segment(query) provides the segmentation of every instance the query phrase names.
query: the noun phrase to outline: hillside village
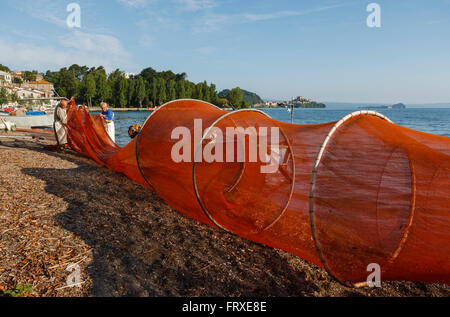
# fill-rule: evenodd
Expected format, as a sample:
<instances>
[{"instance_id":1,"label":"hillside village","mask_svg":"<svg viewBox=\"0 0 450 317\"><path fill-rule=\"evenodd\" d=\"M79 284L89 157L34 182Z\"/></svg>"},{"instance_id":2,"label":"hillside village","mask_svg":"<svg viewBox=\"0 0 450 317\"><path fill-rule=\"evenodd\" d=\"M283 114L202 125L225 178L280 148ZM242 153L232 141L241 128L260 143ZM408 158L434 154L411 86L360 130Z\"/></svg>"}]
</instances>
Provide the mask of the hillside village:
<instances>
[{"instance_id":1,"label":"hillside village","mask_svg":"<svg viewBox=\"0 0 450 317\"><path fill-rule=\"evenodd\" d=\"M7 100L1 100L0 102L1 106L33 105L38 103L32 99L49 98L54 97L55 92L54 89L54 84L45 80L43 74L27 72L9 72L1 70L0 73L0 89L8 96ZM43 101L39 101L40 105L42 105ZM50 100L45 102L50 104Z\"/></svg>"}]
</instances>

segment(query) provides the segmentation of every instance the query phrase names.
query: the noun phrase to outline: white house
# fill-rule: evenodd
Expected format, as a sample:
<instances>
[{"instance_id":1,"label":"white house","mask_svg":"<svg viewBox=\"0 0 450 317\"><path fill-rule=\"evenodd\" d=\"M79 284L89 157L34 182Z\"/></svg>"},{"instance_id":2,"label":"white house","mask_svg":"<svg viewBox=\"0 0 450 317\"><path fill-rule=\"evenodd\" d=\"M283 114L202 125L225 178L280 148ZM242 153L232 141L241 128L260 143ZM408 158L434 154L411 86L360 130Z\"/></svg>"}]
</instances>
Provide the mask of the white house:
<instances>
[{"instance_id":1,"label":"white house","mask_svg":"<svg viewBox=\"0 0 450 317\"><path fill-rule=\"evenodd\" d=\"M132 77L137 75L134 73L124 73L124 77L127 79L131 78Z\"/></svg>"},{"instance_id":2,"label":"white house","mask_svg":"<svg viewBox=\"0 0 450 317\"><path fill-rule=\"evenodd\" d=\"M20 99L30 99L34 98L36 99L40 98L45 97L45 92L37 90L25 89L21 88L17 88L16 90L18 95Z\"/></svg>"},{"instance_id":3,"label":"white house","mask_svg":"<svg viewBox=\"0 0 450 317\"><path fill-rule=\"evenodd\" d=\"M0 82L7 83L11 83L12 79L10 74L6 72L2 71L0 71Z\"/></svg>"}]
</instances>

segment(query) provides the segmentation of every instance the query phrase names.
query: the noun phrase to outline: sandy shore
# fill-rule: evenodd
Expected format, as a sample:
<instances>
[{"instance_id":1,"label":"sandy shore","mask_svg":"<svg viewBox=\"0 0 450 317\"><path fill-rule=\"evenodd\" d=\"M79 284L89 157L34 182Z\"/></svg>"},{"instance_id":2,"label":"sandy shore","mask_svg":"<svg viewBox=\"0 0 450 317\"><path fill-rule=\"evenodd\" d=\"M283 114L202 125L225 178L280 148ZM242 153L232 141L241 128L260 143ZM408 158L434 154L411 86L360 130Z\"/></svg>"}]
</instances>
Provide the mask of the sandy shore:
<instances>
[{"instance_id":1,"label":"sandy shore","mask_svg":"<svg viewBox=\"0 0 450 317\"><path fill-rule=\"evenodd\" d=\"M0 140L0 294L28 284L28 291L20 294L27 296L449 296L449 286L407 282L383 282L382 288L349 289L330 279L325 271L285 252L266 247L204 225L178 214L162 201L156 194L132 181L72 152L61 153L45 151L42 147L51 141L30 138L20 133L2 134ZM78 264L81 270L81 286L66 288L66 280L70 273L65 269L72 263Z\"/></svg>"}]
</instances>

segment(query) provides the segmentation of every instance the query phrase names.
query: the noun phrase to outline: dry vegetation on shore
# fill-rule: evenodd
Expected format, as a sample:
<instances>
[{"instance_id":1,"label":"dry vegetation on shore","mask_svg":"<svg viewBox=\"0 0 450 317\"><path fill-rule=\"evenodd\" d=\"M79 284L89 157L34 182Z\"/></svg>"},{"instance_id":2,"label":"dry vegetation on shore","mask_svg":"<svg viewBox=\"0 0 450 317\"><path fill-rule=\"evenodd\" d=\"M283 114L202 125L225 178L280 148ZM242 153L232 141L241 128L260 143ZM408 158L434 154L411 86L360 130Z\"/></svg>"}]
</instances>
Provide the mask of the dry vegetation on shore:
<instances>
[{"instance_id":1,"label":"dry vegetation on shore","mask_svg":"<svg viewBox=\"0 0 450 317\"><path fill-rule=\"evenodd\" d=\"M72 152L65 153L49 152L42 148L46 141L20 138L20 134L14 133L11 138L0 138L0 294L11 294L18 285L24 290L17 290L13 295L34 296L448 296L449 286L407 282L385 282L380 289L349 289L335 282L321 269L285 252L262 246L189 219L175 212L154 193L123 176L110 171ZM72 263L80 264L82 287L66 288L67 266Z\"/></svg>"}]
</instances>

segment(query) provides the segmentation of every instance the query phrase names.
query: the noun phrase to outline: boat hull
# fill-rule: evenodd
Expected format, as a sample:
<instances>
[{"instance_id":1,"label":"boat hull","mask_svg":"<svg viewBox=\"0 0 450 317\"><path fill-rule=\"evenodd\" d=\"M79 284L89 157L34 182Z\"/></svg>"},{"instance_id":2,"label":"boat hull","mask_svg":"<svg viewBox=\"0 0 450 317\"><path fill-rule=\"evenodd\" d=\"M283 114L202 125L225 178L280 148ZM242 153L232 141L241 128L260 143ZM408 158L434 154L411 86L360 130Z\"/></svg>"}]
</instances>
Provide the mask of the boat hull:
<instances>
[{"instance_id":1,"label":"boat hull","mask_svg":"<svg viewBox=\"0 0 450 317\"><path fill-rule=\"evenodd\" d=\"M11 122L15 123L17 128L35 128L42 127L49 128L53 127L54 119L54 115L50 114L48 115L23 116L2 116L2 117Z\"/></svg>"}]
</instances>

